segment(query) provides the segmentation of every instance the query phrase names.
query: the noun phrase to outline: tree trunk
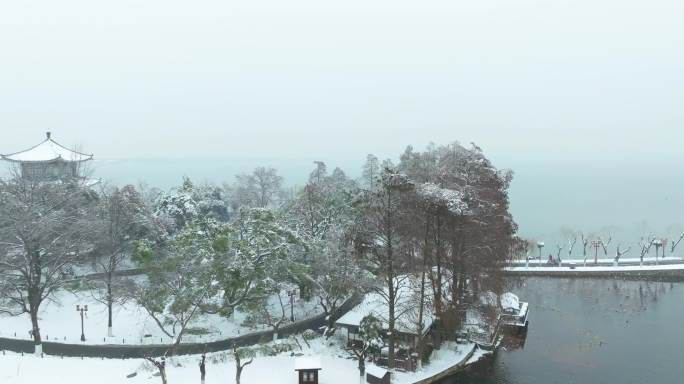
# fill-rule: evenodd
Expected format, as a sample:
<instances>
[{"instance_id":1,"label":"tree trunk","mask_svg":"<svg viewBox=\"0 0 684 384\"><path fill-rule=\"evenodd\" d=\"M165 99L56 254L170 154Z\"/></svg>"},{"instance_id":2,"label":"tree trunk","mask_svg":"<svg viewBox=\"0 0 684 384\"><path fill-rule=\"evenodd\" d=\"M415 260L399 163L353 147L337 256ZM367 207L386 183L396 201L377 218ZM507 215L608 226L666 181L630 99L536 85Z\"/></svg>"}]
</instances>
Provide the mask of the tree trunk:
<instances>
[{"instance_id":1,"label":"tree trunk","mask_svg":"<svg viewBox=\"0 0 684 384\"><path fill-rule=\"evenodd\" d=\"M236 384L240 384L240 380L243 367L239 365L239 360L236 360L236 373L235 380Z\"/></svg>"},{"instance_id":2,"label":"tree trunk","mask_svg":"<svg viewBox=\"0 0 684 384\"><path fill-rule=\"evenodd\" d=\"M423 269L421 275L421 284L419 298L419 312L417 326L417 330L418 334L415 347L418 355L417 363L419 369L422 368L422 344L421 339L423 328L423 314L424 308L425 286L426 272L427 266L425 258L423 264Z\"/></svg>"},{"instance_id":3,"label":"tree trunk","mask_svg":"<svg viewBox=\"0 0 684 384\"><path fill-rule=\"evenodd\" d=\"M389 347L388 356L388 367L391 372L394 368L395 341L395 290L393 278L388 280L389 282L388 286L389 290L389 303L388 334L388 349Z\"/></svg>"},{"instance_id":4,"label":"tree trunk","mask_svg":"<svg viewBox=\"0 0 684 384\"><path fill-rule=\"evenodd\" d=\"M437 271L435 291L434 293L435 299L435 311L440 315L443 311L443 307L442 296L443 292L442 283L442 258L441 233L441 221L438 214L436 221L435 239L436 257L436 265Z\"/></svg>"},{"instance_id":5,"label":"tree trunk","mask_svg":"<svg viewBox=\"0 0 684 384\"><path fill-rule=\"evenodd\" d=\"M32 287L28 289L29 313L31 320L32 327L31 332L32 337L34 341L35 348L34 353L38 356L42 355L42 339L39 325L38 314L40 306L40 294L37 287Z\"/></svg>"},{"instance_id":6,"label":"tree trunk","mask_svg":"<svg viewBox=\"0 0 684 384\"><path fill-rule=\"evenodd\" d=\"M112 313L113 307L112 279L112 273L113 272L109 271L107 281L107 297L108 319L108 334L107 332L108 337L113 337L113 323L112 319L113 317Z\"/></svg>"},{"instance_id":7,"label":"tree trunk","mask_svg":"<svg viewBox=\"0 0 684 384\"><path fill-rule=\"evenodd\" d=\"M32 326L32 336L34 341L35 349L35 354L38 356L42 355L42 340L39 327L37 314L38 310L38 306L31 305L30 315Z\"/></svg>"},{"instance_id":8,"label":"tree trunk","mask_svg":"<svg viewBox=\"0 0 684 384\"><path fill-rule=\"evenodd\" d=\"M387 275L389 307L388 332L389 332L388 339L388 367L390 371L393 371L395 362L395 317L395 295L394 276L393 253L393 243L392 228L393 224L392 211L392 199L391 188L388 192L387 202L387 206L385 234L387 241L387 247L386 251L387 261Z\"/></svg>"}]
</instances>

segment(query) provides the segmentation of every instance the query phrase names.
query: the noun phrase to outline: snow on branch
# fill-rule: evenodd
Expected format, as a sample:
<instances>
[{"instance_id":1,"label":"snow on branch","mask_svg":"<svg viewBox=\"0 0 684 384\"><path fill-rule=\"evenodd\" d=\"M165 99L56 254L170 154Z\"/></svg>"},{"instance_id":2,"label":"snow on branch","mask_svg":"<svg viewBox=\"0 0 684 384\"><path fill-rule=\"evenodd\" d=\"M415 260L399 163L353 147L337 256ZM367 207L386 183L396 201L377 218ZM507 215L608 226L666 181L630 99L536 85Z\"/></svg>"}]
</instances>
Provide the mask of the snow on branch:
<instances>
[{"instance_id":1,"label":"snow on branch","mask_svg":"<svg viewBox=\"0 0 684 384\"><path fill-rule=\"evenodd\" d=\"M468 213L468 207L464 199L464 194L459 191L451 189L442 188L433 183L422 183L417 188L417 193L430 204L439 207L445 208L450 212L457 215L463 215Z\"/></svg>"}]
</instances>

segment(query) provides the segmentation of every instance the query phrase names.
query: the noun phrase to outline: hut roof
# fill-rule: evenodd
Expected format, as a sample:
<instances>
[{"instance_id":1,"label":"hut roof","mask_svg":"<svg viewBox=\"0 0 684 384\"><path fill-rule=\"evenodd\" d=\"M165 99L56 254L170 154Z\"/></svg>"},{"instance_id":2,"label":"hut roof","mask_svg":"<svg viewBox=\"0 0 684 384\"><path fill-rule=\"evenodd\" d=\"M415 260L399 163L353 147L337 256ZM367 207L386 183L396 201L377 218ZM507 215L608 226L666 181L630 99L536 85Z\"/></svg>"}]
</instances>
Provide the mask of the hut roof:
<instances>
[{"instance_id":1,"label":"hut roof","mask_svg":"<svg viewBox=\"0 0 684 384\"><path fill-rule=\"evenodd\" d=\"M322 366L320 357L316 356L312 356L310 357L299 357L295 359L295 371L306 370L321 370Z\"/></svg>"}]
</instances>

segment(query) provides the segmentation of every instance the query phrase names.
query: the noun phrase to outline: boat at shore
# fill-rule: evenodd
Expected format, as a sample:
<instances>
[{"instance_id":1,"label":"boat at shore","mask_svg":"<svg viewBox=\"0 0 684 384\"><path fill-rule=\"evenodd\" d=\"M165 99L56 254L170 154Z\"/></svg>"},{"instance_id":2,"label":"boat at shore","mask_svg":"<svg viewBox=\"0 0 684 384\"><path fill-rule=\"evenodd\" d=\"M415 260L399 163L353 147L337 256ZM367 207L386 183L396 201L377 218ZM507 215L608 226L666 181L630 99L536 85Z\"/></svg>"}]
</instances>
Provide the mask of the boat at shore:
<instances>
[{"instance_id":1,"label":"boat at shore","mask_svg":"<svg viewBox=\"0 0 684 384\"><path fill-rule=\"evenodd\" d=\"M521 335L527 331L528 324L528 310L529 306L527 302L520 301L516 295L510 292L508 292L501 295L501 304L502 310L499 316L499 321L505 333L516 335Z\"/></svg>"}]
</instances>

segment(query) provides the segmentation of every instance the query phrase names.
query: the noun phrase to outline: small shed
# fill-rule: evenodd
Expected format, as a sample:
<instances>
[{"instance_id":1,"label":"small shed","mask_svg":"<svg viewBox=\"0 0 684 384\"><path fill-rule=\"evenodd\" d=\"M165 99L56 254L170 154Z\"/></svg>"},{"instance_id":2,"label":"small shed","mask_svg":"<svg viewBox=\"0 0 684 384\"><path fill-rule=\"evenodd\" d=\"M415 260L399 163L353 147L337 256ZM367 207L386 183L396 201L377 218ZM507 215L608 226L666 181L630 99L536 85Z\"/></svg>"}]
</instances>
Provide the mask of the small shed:
<instances>
[{"instance_id":1,"label":"small shed","mask_svg":"<svg viewBox=\"0 0 684 384\"><path fill-rule=\"evenodd\" d=\"M369 384L390 384L390 375L389 371L374 365L366 365L366 382Z\"/></svg>"},{"instance_id":2,"label":"small shed","mask_svg":"<svg viewBox=\"0 0 684 384\"><path fill-rule=\"evenodd\" d=\"M295 359L295 370L298 374L298 384L318 384L319 380L319 371L322 370L321 362L320 357L300 357Z\"/></svg>"}]
</instances>

